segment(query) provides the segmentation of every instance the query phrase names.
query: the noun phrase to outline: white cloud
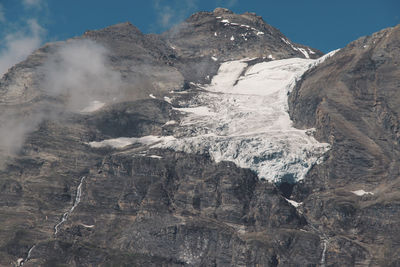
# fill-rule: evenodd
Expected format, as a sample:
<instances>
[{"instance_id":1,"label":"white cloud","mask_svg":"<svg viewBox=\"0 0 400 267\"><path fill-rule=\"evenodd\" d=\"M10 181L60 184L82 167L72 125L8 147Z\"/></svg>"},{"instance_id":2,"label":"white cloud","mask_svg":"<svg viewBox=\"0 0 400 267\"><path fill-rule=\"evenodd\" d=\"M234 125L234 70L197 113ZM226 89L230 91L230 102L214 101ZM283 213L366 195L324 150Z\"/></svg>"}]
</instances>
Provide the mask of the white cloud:
<instances>
[{"instance_id":1,"label":"white cloud","mask_svg":"<svg viewBox=\"0 0 400 267\"><path fill-rule=\"evenodd\" d=\"M44 35L45 31L38 23L35 19L31 19L26 22L26 26L15 32L10 34L6 35L4 39L4 48L0 52L0 77L12 66L19 62L23 60L42 44L42 38Z\"/></svg>"},{"instance_id":2,"label":"white cloud","mask_svg":"<svg viewBox=\"0 0 400 267\"><path fill-rule=\"evenodd\" d=\"M43 0L22 0L23 5L28 8L32 7L39 8L41 7L42 1Z\"/></svg>"},{"instance_id":3,"label":"white cloud","mask_svg":"<svg viewBox=\"0 0 400 267\"><path fill-rule=\"evenodd\" d=\"M76 40L68 42L58 49L56 53L50 57L49 61L45 65L43 71L46 75L43 86L49 94L57 96L63 96L67 98L67 108L74 111L82 110L89 105L91 101L111 102L113 98L117 97L120 92L121 78L119 72L112 70L108 63L108 53L106 49L99 44L89 40Z\"/></svg>"},{"instance_id":4,"label":"white cloud","mask_svg":"<svg viewBox=\"0 0 400 267\"><path fill-rule=\"evenodd\" d=\"M89 105L93 100L98 100L103 102L110 103L121 94L120 86L122 85L121 77L119 72L113 70L108 63L108 51L101 45L89 40L72 40L58 46L55 51L48 55L47 60L38 72L45 75L38 88L43 88L47 94L65 101L54 103L49 103L45 101L38 107L34 107L29 114L6 110L8 113L0 113L0 167L1 169L8 156L13 156L23 145L27 135L36 130L39 124L44 120L49 119L58 120L62 119L65 114L65 110L78 112ZM36 26L32 23L34 30Z\"/></svg>"},{"instance_id":5,"label":"white cloud","mask_svg":"<svg viewBox=\"0 0 400 267\"><path fill-rule=\"evenodd\" d=\"M167 29L176 24L184 20L188 16L189 16L191 12L195 12L197 8L197 0L187 0L183 1L179 0L170 1L162 0L154 0L154 7L157 13L157 21L159 25L162 29Z\"/></svg>"}]
</instances>

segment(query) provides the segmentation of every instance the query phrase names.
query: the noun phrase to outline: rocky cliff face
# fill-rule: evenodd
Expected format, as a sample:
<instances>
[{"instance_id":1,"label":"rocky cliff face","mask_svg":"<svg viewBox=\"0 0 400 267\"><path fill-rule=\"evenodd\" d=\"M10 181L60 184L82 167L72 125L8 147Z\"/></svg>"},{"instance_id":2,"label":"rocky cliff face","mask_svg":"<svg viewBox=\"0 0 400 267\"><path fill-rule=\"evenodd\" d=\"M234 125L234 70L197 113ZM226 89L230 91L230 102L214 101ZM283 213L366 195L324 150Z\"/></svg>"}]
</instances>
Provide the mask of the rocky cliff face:
<instances>
[{"instance_id":1,"label":"rocky cliff face","mask_svg":"<svg viewBox=\"0 0 400 267\"><path fill-rule=\"evenodd\" d=\"M12 68L0 81L0 133L4 142L0 142L0 266L329 266L398 265L397 211L398 145L398 88L399 28L389 29L357 41L330 57L314 60L323 54L317 50L293 43L253 13L236 14L224 9L195 14L182 24L161 35L145 35L129 23L119 24L66 41L46 45ZM286 106L297 128L315 128L317 132L292 128Z\"/></svg>"},{"instance_id":2,"label":"rocky cliff face","mask_svg":"<svg viewBox=\"0 0 400 267\"><path fill-rule=\"evenodd\" d=\"M399 117L400 85L398 79L400 75L399 63L400 57L400 27L396 26L362 38L351 43L322 64L307 72L290 97L289 103L291 115L297 127L315 127L317 139L329 142L332 148L328 153L328 160L312 170L296 192L301 199L305 198L305 208L312 218L335 237L339 233L349 239L368 252L364 257L370 265L399 266L398 238L396 226L400 218L398 214L399 206L398 198L399 186ZM331 247L339 247L336 240Z\"/></svg>"}]
</instances>

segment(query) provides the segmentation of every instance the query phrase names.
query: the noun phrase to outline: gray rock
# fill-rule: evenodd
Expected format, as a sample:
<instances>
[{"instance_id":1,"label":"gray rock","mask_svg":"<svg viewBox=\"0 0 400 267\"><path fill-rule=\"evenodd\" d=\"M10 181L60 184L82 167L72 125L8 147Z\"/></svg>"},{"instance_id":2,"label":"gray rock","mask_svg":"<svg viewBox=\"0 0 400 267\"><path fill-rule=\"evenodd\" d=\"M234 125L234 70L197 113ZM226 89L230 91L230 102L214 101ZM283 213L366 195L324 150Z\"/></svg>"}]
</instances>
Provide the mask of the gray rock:
<instances>
[{"instance_id":1,"label":"gray rock","mask_svg":"<svg viewBox=\"0 0 400 267\"><path fill-rule=\"evenodd\" d=\"M362 247L365 252L353 254L353 265L367 263L376 266L395 266L399 263L398 244L399 236L395 227L399 222L398 180L399 176L400 137L399 124L400 83L396 77L400 76L399 59L400 25L357 40L351 43L325 62L305 74L302 80L290 96L289 104L291 115L297 127L306 128L313 127L317 129L316 136L320 141L329 142L332 146L326 162L315 167L308 175L303 184L298 185L295 194L299 199L303 199L309 220L315 222L333 237L342 236L355 241L347 253L354 253L353 248ZM350 193L357 190L363 190L374 193L361 196ZM328 261L334 262L329 256L330 251L342 245L335 241L335 245L328 247Z\"/></svg>"}]
</instances>

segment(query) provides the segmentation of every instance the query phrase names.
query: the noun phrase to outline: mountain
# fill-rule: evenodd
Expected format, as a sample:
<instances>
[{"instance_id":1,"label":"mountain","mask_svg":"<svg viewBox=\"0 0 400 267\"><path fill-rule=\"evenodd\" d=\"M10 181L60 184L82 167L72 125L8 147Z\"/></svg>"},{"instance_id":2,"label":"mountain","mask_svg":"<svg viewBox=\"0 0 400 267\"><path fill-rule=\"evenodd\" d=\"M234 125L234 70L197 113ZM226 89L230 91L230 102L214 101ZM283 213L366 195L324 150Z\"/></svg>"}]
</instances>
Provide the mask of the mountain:
<instances>
[{"instance_id":1,"label":"mountain","mask_svg":"<svg viewBox=\"0 0 400 267\"><path fill-rule=\"evenodd\" d=\"M145 34L128 22L92 31L66 41L47 44L8 71L0 81L0 266L332 266L396 266L400 264L398 236L399 124L399 25L357 40L344 48L324 55L316 49L294 43L254 13L235 14L227 9L218 8L212 12L197 12L181 24L160 35Z\"/></svg>"}]
</instances>

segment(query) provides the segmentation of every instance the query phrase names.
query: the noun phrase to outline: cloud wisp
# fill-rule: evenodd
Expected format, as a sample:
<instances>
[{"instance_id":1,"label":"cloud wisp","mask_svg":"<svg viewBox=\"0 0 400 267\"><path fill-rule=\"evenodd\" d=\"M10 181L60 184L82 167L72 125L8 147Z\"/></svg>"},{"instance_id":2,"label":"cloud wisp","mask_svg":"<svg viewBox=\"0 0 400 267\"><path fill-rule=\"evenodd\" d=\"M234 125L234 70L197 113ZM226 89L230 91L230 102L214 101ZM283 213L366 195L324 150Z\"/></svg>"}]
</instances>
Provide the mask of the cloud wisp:
<instances>
[{"instance_id":1,"label":"cloud wisp","mask_svg":"<svg viewBox=\"0 0 400 267\"><path fill-rule=\"evenodd\" d=\"M0 105L0 124L0 167L4 166L7 158L18 153L23 145L28 135L37 129L42 122L46 120L61 121L67 117L70 112L79 113L86 107L90 106L93 101L100 101L105 103L109 103L121 93L120 88L122 84L120 73L112 69L108 63L108 51L101 45L90 40L84 39L74 39L61 44L56 44L54 49L40 68L34 71L42 77L38 87L34 90L43 90L44 95L52 96L37 103L29 104L23 106L24 110L18 109L14 109ZM55 101L46 99L57 99Z\"/></svg>"},{"instance_id":2,"label":"cloud wisp","mask_svg":"<svg viewBox=\"0 0 400 267\"><path fill-rule=\"evenodd\" d=\"M157 18L158 27L164 30L170 28L176 24L184 20L190 13L195 11L198 7L198 0L189 0L181 1L176 0L172 1L160 0L154 0L154 8L156 12Z\"/></svg>"},{"instance_id":3,"label":"cloud wisp","mask_svg":"<svg viewBox=\"0 0 400 267\"><path fill-rule=\"evenodd\" d=\"M2 50L0 50L0 77L12 66L19 62L23 60L42 44L44 35L46 31L41 27L35 19L31 19L26 22L26 26L13 33L7 34L4 39L4 45Z\"/></svg>"},{"instance_id":4,"label":"cloud wisp","mask_svg":"<svg viewBox=\"0 0 400 267\"><path fill-rule=\"evenodd\" d=\"M94 101L109 102L118 96L122 82L120 73L112 70L108 62L108 51L101 45L90 40L84 39L78 39L66 42L63 46L59 48L55 54L51 56L44 66L45 77L43 87L50 95L63 97L66 101L67 108L73 111L77 111L86 107L90 102Z\"/></svg>"}]
</instances>

